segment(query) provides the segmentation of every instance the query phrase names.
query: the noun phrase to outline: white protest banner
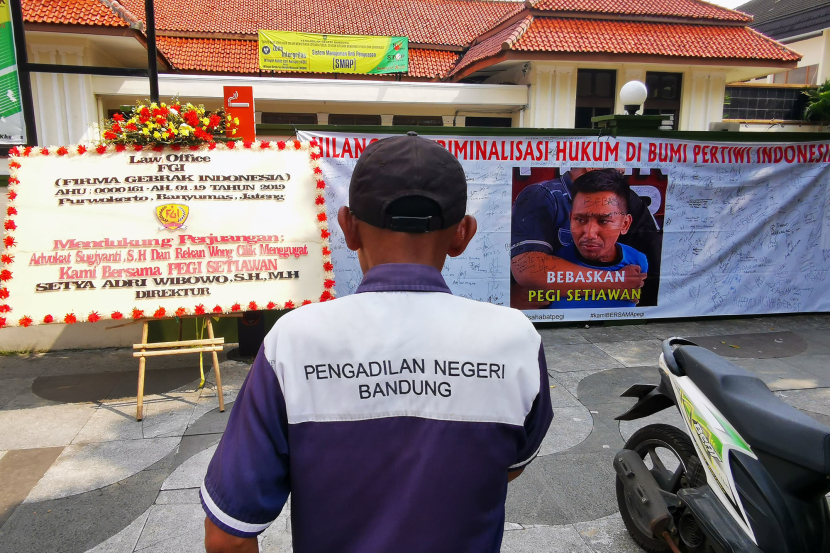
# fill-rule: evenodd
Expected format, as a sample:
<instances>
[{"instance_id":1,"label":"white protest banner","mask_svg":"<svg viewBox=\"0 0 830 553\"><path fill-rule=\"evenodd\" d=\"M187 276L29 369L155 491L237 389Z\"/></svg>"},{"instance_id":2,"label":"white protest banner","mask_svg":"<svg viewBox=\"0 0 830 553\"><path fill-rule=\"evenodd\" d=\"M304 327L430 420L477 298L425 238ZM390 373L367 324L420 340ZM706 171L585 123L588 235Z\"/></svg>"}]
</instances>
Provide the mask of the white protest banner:
<instances>
[{"instance_id":1,"label":"white protest banner","mask_svg":"<svg viewBox=\"0 0 830 553\"><path fill-rule=\"evenodd\" d=\"M0 276L0 325L10 326L108 319L166 317L294 307L332 298L333 277L318 149L306 141L214 144L188 148L165 147L83 146L14 149L11 153L9 205L4 224L6 251Z\"/></svg>"},{"instance_id":2,"label":"white protest banner","mask_svg":"<svg viewBox=\"0 0 830 553\"><path fill-rule=\"evenodd\" d=\"M830 267L830 142L776 143L707 142L645 138L578 136L543 136L530 134L506 136L424 135L453 152L464 168L468 182L468 213L478 218L478 233L463 256L447 259L443 274L454 294L520 309L533 321L576 321L830 311L830 296L824 291ZM617 257L608 262L592 262L573 226L574 180L587 171L600 168L620 170L633 195L626 203L632 226L607 238L606 244ZM348 187L354 164L367 144L390 135L341 132L300 132L300 137L320 141L330 217L348 201ZM338 228L332 228L332 248L339 296L352 293L362 277L355 255L347 249ZM638 282L629 271L635 266L647 276Z\"/></svg>"}]
</instances>

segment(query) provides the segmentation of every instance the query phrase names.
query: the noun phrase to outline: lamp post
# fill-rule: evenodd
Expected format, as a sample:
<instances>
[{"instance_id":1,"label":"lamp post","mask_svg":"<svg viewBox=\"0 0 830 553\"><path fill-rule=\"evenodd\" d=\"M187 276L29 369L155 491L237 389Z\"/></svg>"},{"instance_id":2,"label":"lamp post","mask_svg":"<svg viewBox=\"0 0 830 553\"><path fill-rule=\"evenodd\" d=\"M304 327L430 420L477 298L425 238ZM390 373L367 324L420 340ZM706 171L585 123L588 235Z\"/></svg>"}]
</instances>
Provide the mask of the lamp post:
<instances>
[{"instance_id":1,"label":"lamp post","mask_svg":"<svg viewBox=\"0 0 830 553\"><path fill-rule=\"evenodd\" d=\"M634 116L643 105L648 95L646 85L639 81L633 80L624 84L620 91L620 99L624 107L626 114Z\"/></svg>"},{"instance_id":2,"label":"lamp post","mask_svg":"<svg viewBox=\"0 0 830 553\"><path fill-rule=\"evenodd\" d=\"M629 81L623 85L620 91L620 100L624 107L625 114L610 115L591 118L593 123L601 130L600 134L611 134L615 136L621 134L633 134L656 131L660 130L667 116L661 115L648 116L636 114L641 109L648 96L648 91L645 84L639 81Z\"/></svg>"}]
</instances>

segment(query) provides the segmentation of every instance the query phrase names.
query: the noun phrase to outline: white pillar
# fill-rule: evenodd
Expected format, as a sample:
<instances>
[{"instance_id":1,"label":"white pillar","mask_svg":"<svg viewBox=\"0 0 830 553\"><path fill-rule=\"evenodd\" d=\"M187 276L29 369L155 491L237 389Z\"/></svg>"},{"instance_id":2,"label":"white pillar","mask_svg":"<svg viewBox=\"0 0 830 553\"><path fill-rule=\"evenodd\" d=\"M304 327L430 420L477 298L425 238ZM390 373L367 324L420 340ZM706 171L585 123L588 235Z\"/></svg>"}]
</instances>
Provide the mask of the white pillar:
<instances>
[{"instance_id":1,"label":"white pillar","mask_svg":"<svg viewBox=\"0 0 830 553\"><path fill-rule=\"evenodd\" d=\"M329 115L328 113L317 113L317 124L320 125L328 125Z\"/></svg>"},{"instance_id":2,"label":"white pillar","mask_svg":"<svg viewBox=\"0 0 830 553\"><path fill-rule=\"evenodd\" d=\"M393 121L394 115L388 114L381 114L381 125L384 126L391 126L393 125Z\"/></svg>"},{"instance_id":3,"label":"white pillar","mask_svg":"<svg viewBox=\"0 0 830 553\"><path fill-rule=\"evenodd\" d=\"M466 116L458 115L455 118L455 126L460 127L465 127L466 125Z\"/></svg>"}]
</instances>

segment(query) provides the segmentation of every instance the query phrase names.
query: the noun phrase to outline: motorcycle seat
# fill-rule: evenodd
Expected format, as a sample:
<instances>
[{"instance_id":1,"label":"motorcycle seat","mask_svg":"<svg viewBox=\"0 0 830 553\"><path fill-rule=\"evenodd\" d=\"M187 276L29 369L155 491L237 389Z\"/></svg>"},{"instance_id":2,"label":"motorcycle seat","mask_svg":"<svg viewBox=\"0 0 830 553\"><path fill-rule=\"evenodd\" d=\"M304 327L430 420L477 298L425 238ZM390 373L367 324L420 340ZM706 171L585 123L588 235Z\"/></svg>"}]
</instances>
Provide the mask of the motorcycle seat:
<instances>
[{"instance_id":1,"label":"motorcycle seat","mask_svg":"<svg viewBox=\"0 0 830 553\"><path fill-rule=\"evenodd\" d=\"M701 347L685 345L674 350L675 360L687 375L754 450L761 451L824 475L830 475L830 428L784 402L772 393L764 382L744 369Z\"/></svg>"}]
</instances>

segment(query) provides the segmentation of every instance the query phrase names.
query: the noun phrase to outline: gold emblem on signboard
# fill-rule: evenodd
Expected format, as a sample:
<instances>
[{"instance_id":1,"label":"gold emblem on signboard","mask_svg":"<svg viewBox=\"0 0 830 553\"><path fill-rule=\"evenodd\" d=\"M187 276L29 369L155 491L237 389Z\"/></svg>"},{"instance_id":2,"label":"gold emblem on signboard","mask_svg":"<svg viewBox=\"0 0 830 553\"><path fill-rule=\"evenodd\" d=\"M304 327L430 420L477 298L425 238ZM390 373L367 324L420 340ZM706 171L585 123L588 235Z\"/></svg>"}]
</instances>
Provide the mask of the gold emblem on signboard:
<instances>
[{"instance_id":1,"label":"gold emblem on signboard","mask_svg":"<svg viewBox=\"0 0 830 553\"><path fill-rule=\"evenodd\" d=\"M183 228L189 213L189 207L181 204L166 204L156 207L156 215L163 227L169 230L177 230Z\"/></svg>"}]
</instances>

